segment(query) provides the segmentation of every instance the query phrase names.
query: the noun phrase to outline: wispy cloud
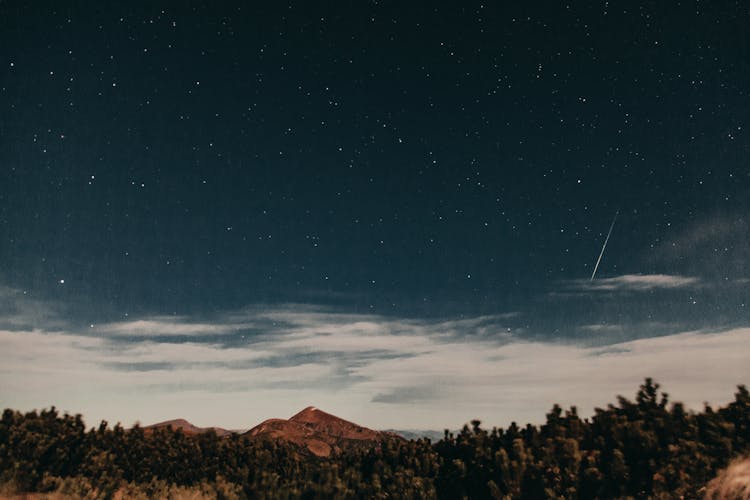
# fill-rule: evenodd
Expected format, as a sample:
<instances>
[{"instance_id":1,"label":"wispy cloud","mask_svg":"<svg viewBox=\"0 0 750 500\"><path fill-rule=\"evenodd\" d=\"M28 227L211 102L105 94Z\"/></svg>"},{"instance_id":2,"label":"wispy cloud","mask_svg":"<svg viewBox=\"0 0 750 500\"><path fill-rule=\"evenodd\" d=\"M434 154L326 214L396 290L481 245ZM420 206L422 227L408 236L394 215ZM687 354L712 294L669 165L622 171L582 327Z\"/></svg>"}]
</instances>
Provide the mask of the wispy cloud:
<instances>
[{"instance_id":1,"label":"wispy cloud","mask_svg":"<svg viewBox=\"0 0 750 500\"><path fill-rule=\"evenodd\" d=\"M97 332L106 335L146 337L203 335L224 334L250 327L252 324L242 323L217 324L201 322L193 322L183 317L157 317L155 318L141 319L124 322L116 322L96 325Z\"/></svg>"},{"instance_id":2,"label":"wispy cloud","mask_svg":"<svg viewBox=\"0 0 750 500\"><path fill-rule=\"evenodd\" d=\"M703 246L717 249L715 253L723 249L729 243L734 249L737 244L745 242L741 235L747 234L750 224L745 214L716 213L697 220L684 226L671 238L666 238L662 246L658 247L659 252L677 256L704 250Z\"/></svg>"},{"instance_id":3,"label":"wispy cloud","mask_svg":"<svg viewBox=\"0 0 750 500\"><path fill-rule=\"evenodd\" d=\"M512 339L506 342L493 342L489 336L462 337L459 329L482 321L431 323L366 316L313 313L312 319L286 310L276 312L294 320L260 342L228 347L220 343L164 342L140 338L126 345L105 335L80 335L73 332L0 331L0 373L4 401L21 408L55 405L95 417L132 421L139 418L149 422L181 415L204 425L249 426L267 417L288 415L309 402L370 425L396 427L415 422L438 428L454 426L474 417L500 424L539 418L555 402L578 405L583 409L604 404L617 392L631 393L644 376L654 376L691 405L720 396L728 399L732 387L749 376L743 349L750 340L750 328L718 333L693 332L636 340L600 348Z\"/></svg>"},{"instance_id":4,"label":"wispy cloud","mask_svg":"<svg viewBox=\"0 0 750 500\"><path fill-rule=\"evenodd\" d=\"M615 393L631 393L645 376L654 376L678 397L695 406L706 400L727 400L735 383L746 382L750 374L745 357L750 328L712 329L688 332L679 325L643 318L637 325L591 321L570 324L587 339L596 338L597 342L569 342L570 332L551 335L535 334L533 319L519 312L459 318L421 319L353 313L307 304L286 304L273 307L254 306L206 317L156 316L79 327L48 311L36 312L43 302L25 302L12 292L19 306L4 313L16 315L17 326L0 328L0 397L6 405L22 409L53 405L85 414L93 424L99 417L131 423L137 419L149 422L181 416L201 425L248 427L267 417L289 415L310 403L366 425L382 427L455 427L474 417L498 425L541 418L553 403L576 404L584 411L609 402ZM652 275L611 279L611 286L679 288L696 284L687 277ZM34 325L17 314L38 314L51 320ZM643 331L637 339L629 332L638 326Z\"/></svg>"},{"instance_id":5,"label":"wispy cloud","mask_svg":"<svg viewBox=\"0 0 750 500\"><path fill-rule=\"evenodd\" d=\"M615 291L630 292L646 291L658 289L674 289L699 286L700 282L698 278L687 276L660 274L627 274L608 278L600 278L593 280L577 280L566 283L564 288L568 291L604 291L611 292Z\"/></svg>"},{"instance_id":6,"label":"wispy cloud","mask_svg":"<svg viewBox=\"0 0 750 500\"><path fill-rule=\"evenodd\" d=\"M36 328L53 329L64 327L67 323L60 318L64 310L61 305L53 302L40 300L24 291L0 285L0 328L15 329L32 329Z\"/></svg>"},{"instance_id":7,"label":"wispy cloud","mask_svg":"<svg viewBox=\"0 0 750 500\"><path fill-rule=\"evenodd\" d=\"M425 401L439 399L444 396L438 393L435 386L431 385L422 385L424 386L404 387L398 387L386 393L380 393L375 395L372 399L372 403L401 404L408 405L421 404Z\"/></svg>"},{"instance_id":8,"label":"wispy cloud","mask_svg":"<svg viewBox=\"0 0 750 500\"><path fill-rule=\"evenodd\" d=\"M647 250L643 256L649 265L674 270L692 275L720 280L726 283L748 277L748 268L747 263L750 258L750 240L746 236L750 227L750 219L745 212L717 212L695 219L675 228L669 233L664 235L661 244Z\"/></svg>"}]
</instances>

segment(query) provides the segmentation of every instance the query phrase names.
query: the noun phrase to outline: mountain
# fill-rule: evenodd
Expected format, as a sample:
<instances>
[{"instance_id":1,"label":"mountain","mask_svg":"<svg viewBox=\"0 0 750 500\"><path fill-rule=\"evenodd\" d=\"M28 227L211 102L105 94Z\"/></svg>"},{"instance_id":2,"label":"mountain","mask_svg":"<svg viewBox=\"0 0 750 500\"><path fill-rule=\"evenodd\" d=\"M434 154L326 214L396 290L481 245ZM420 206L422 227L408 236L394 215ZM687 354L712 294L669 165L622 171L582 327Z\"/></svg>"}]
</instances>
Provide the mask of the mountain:
<instances>
[{"instance_id":1,"label":"mountain","mask_svg":"<svg viewBox=\"0 0 750 500\"><path fill-rule=\"evenodd\" d=\"M326 457L337 454L346 449L350 449L362 446L370 446L389 439L402 439L401 437L391 433L377 431L369 429L327 413L311 406L296 414L287 420L281 419L268 419L250 430L245 434L251 437L277 439L292 443L312 454L321 457Z\"/></svg>"},{"instance_id":2,"label":"mountain","mask_svg":"<svg viewBox=\"0 0 750 500\"><path fill-rule=\"evenodd\" d=\"M147 431L155 429L157 428L170 427L174 430L181 430L186 435L193 435L213 431L219 436L222 437L232 434L232 431L216 427L201 428L194 425L184 419L175 419L157 423L142 428Z\"/></svg>"},{"instance_id":3,"label":"mountain","mask_svg":"<svg viewBox=\"0 0 750 500\"><path fill-rule=\"evenodd\" d=\"M340 418L311 406L301 411L288 419L269 419L247 431L242 435L255 439L277 439L296 445L302 452L321 457L336 455L345 450L361 447L370 447L390 439L404 439L395 432L373 430ZM231 435L235 432L215 427L204 428L198 427L183 419L174 419L143 427L144 431L148 432L158 428L170 427L174 430L179 430L189 437L211 431L222 437Z\"/></svg>"}]
</instances>

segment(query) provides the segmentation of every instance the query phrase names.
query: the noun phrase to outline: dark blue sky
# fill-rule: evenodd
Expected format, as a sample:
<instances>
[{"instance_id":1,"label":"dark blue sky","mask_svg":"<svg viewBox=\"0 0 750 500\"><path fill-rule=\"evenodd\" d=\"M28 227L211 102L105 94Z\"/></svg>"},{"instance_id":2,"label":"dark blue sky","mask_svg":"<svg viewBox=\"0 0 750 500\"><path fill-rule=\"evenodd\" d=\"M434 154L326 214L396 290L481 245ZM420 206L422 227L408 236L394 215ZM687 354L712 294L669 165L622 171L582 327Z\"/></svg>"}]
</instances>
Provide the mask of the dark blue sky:
<instances>
[{"instance_id":1,"label":"dark blue sky","mask_svg":"<svg viewBox=\"0 0 750 500\"><path fill-rule=\"evenodd\" d=\"M69 328L169 315L209 322L246 307L304 304L344 313L424 321L502 315L502 329L524 338L601 344L703 328L726 329L745 325L750 191L750 34L750 7L744 2L473 2L445 5L428 2L220 2L133 3L27 2L0 1L0 285L11 294L55 310L50 314L16 302L3 308L6 328L50 328L50 317ZM597 274L602 283L587 283L613 217L619 216ZM585 325L614 325L610 336L590 340Z\"/></svg>"},{"instance_id":2,"label":"dark blue sky","mask_svg":"<svg viewBox=\"0 0 750 500\"><path fill-rule=\"evenodd\" d=\"M2 275L8 283L44 294L59 294L58 279L65 279L66 292L87 297L115 310L212 308L258 300L294 299L301 293L337 292L362 294L359 306L372 304L382 311L392 300L410 310L416 296L493 307L501 295L532 291L557 280L588 277L614 211L623 211L601 273L656 271L634 258L677 228L706 213L747 210L749 132L742 127L749 106L747 6L664 5L659 3L574 5L549 1L536 7L483 5L440 7L371 2L352 5L209 6L136 7L127 2L92 8L66 3L45 6L6 1L2 7L3 59L2 104Z\"/></svg>"}]
</instances>

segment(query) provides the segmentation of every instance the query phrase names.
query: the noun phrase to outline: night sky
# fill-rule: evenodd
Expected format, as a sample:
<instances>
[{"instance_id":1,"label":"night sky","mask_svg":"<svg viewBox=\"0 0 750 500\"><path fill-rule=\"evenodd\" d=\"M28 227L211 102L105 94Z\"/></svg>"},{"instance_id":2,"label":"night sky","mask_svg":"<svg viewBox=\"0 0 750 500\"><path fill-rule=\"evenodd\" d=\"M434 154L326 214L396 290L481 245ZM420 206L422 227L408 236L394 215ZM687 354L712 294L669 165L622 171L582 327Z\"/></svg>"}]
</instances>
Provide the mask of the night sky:
<instances>
[{"instance_id":1,"label":"night sky","mask_svg":"<svg viewBox=\"0 0 750 500\"><path fill-rule=\"evenodd\" d=\"M492 425L539 420L552 403L578 404L585 414L621 393L631 395L645 376L652 376L693 408L729 400L736 384L750 382L750 268L750 7L743 1L497 2L218 2L100 3L1 1L0 8L0 403L23 410L55 405L88 418L131 422L183 417L199 424L249 427L264 418L290 415L309 404L374 427L442 428L480 417ZM593 281L591 275L611 225L611 233Z\"/></svg>"}]
</instances>

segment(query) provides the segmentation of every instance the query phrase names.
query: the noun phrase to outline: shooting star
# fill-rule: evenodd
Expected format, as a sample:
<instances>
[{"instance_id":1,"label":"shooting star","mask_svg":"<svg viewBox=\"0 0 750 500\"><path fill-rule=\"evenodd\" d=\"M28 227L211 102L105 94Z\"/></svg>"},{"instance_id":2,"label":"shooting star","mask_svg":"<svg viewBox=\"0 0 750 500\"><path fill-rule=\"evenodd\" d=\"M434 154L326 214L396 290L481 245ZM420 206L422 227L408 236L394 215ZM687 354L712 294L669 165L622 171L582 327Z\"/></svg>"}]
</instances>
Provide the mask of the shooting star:
<instances>
[{"instance_id":1,"label":"shooting star","mask_svg":"<svg viewBox=\"0 0 750 500\"><path fill-rule=\"evenodd\" d=\"M616 212L604 242L600 253L595 265L593 272L589 281L593 281L606 248L609 239L616 221L619 214L619 210Z\"/></svg>"}]
</instances>

